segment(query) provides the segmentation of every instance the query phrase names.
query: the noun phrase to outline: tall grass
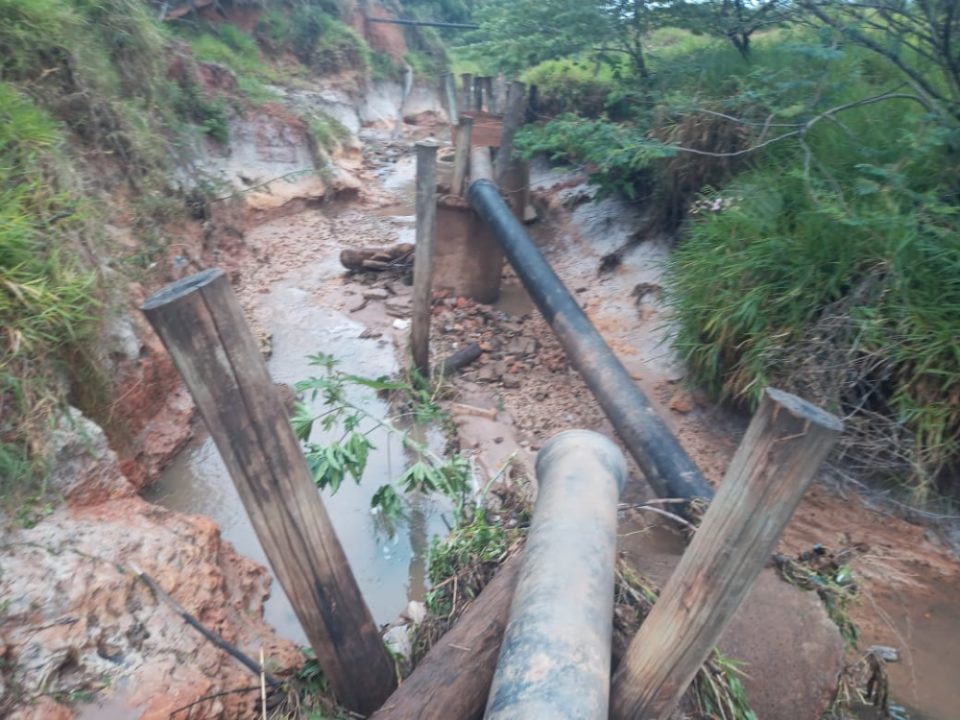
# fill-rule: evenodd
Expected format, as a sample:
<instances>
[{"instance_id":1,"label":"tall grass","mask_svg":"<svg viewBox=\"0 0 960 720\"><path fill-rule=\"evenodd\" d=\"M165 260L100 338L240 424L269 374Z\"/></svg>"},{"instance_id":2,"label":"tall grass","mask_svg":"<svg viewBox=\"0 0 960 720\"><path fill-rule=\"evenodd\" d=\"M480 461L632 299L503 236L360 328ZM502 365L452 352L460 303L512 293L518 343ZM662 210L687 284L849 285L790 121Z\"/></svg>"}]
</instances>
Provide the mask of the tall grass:
<instances>
[{"instance_id":1,"label":"tall grass","mask_svg":"<svg viewBox=\"0 0 960 720\"><path fill-rule=\"evenodd\" d=\"M754 402L768 383L793 388L849 418L844 442L848 460L863 473L907 481L921 501L960 457L960 269L958 130L941 118L928 116L920 105L907 100L893 100L843 112L836 123L820 123L800 142L790 140L753 162L750 169L726 187L707 192L706 210L693 222L671 262L670 285L679 324L678 347L698 381L723 396ZM803 63L794 62L789 74L764 67L768 81L756 90L764 98L777 83L787 83L782 117L808 110L800 105L816 91L822 109L869 97L889 88L890 73L879 70L863 52L812 48ZM781 55L780 65L798 53L767 47L766 57ZM837 59L824 66L823 55L829 53ZM752 86L744 84L741 98Z\"/></svg>"},{"instance_id":2,"label":"tall grass","mask_svg":"<svg viewBox=\"0 0 960 720\"><path fill-rule=\"evenodd\" d=\"M57 167L64 149L59 124L10 84L0 82L0 406L0 450L6 485L25 479L42 459L43 440L48 420L59 400L56 388L61 381L63 360L90 340L97 326L96 313L98 298L94 274L76 259L77 245L69 236L82 230L82 199L60 188Z\"/></svg>"}]
</instances>

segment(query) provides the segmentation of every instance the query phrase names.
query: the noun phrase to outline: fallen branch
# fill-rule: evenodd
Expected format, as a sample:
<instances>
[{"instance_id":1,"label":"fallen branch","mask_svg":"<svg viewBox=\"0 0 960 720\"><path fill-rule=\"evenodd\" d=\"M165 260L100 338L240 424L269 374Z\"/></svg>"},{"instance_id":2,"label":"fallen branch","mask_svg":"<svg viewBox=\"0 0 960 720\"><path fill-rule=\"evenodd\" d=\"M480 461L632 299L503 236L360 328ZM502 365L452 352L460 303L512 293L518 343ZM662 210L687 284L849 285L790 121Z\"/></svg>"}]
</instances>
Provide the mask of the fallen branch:
<instances>
[{"instance_id":1,"label":"fallen branch","mask_svg":"<svg viewBox=\"0 0 960 720\"><path fill-rule=\"evenodd\" d=\"M401 243L393 246L382 248L347 248L341 251L340 262L347 269L353 272L369 270L374 271L380 271L398 268L412 268L413 260L414 245L409 243Z\"/></svg>"}]
</instances>

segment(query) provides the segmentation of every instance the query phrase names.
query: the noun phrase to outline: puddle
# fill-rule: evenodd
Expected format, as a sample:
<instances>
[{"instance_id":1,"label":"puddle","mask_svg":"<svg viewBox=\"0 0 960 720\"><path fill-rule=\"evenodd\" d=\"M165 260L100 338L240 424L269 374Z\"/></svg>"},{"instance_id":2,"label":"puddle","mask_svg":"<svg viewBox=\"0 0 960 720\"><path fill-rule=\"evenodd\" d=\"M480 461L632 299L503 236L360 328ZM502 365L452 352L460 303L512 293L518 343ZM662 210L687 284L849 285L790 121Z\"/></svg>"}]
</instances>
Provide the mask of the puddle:
<instances>
[{"instance_id":1,"label":"puddle","mask_svg":"<svg viewBox=\"0 0 960 720\"><path fill-rule=\"evenodd\" d=\"M325 490L323 499L374 619L381 624L393 621L409 600L422 600L426 591L424 559L431 537L447 533L442 514L450 509L437 500L422 498L412 501L406 521L402 522L392 539L379 525L369 506L372 496L381 485L397 478L412 461L398 440L383 430L373 429L369 436L374 445L362 483L358 485L348 478L334 496ZM333 353L350 372L373 377L392 374L399 368L390 342L358 338L365 327L340 314L318 306L310 293L298 287L279 284L258 302L258 316L273 333L273 355L268 364L273 380L291 385L320 372L308 364L307 356L317 352ZM239 553L268 566L266 558L231 480L211 439L195 444L180 454L146 495L147 499L170 509L208 516L219 524L224 538L232 543ZM275 581L265 611L267 621L283 636L303 645L307 640L282 589ZM375 415L385 417L390 409L371 391L359 387L349 393L351 400ZM436 450L442 450L444 440L438 430L427 431L428 443ZM323 430L316 426L312 440L323 440ZM364 423L362 431L372 427L372 423Z\"/></svg>"}]
</instances>

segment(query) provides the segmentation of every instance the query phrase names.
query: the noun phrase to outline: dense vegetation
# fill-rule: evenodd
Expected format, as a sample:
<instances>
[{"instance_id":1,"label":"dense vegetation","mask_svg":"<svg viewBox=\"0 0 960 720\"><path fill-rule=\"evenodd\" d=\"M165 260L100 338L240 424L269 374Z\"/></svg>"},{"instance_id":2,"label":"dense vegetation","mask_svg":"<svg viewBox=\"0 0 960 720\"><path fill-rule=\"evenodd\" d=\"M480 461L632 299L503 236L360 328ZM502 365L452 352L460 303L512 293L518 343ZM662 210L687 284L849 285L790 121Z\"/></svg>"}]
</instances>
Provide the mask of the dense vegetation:
<instances>
[{"instance_id":1,"label":"dense vegetation","mask_svg":"<svg viewBox=\"0 0 960 720\"><path fill-rule=\"evenodd\" d=\"M237 5L254 6L261 14L250 34L221 17L191 13L167 23L159 18L160 8L178 5L142 0L0 0L0 496L20 501L37 491L45 470L48 431L68 399L102 424L107 424L113 392L103 322L125 302L120 289L128 279L149 280L148 270L170 242L168 225L198 211L216 185L204 178L184 179L183 157L200 135L220 144L229 141L230 118L277 99L271 84L295 84L315 74L350 73L360 86L372 77L402 77L402 68L387 56L373 51L347 21L356 3L336 0L240 0L218 3L221 10ZM444 54L438 38L410 33L408 62L416 69L435 71ZM345 129L330 117L315 115L303 118L321 153L331 151L343 140ZM203 64L225 66L235 78L235 88L212 88L203 82ZM137 242L137 248L113 246L104 229L107 222L130 229ZM430 3L415 3L414 12L435 12Z\"/></svg>"},{"instance_id":2,"label":"dense vegetation","mask_svg":"<svg viewBox=\"0 0 960 720\"><path fill-rule=\"evenodd\" d=\"M527 151L582 165L604 192L620 194L647 207L649 223L640 238L665 233L678 240L668 276L678 324L676 346L691 368L692 379L721 396L751 403L768 383L791 388L847 417L846 467L911 485L921 497L956 470L960 449L960 244L958 221L960 64L956 0L861 3L831 2L602 2L488 0L477 12L482 24L459 55L482 70L515 72L537 87L542 122L527 129L522 142ZM606 259L606 267L615 266L625 249Z\"/></svg>"}]
</instances>

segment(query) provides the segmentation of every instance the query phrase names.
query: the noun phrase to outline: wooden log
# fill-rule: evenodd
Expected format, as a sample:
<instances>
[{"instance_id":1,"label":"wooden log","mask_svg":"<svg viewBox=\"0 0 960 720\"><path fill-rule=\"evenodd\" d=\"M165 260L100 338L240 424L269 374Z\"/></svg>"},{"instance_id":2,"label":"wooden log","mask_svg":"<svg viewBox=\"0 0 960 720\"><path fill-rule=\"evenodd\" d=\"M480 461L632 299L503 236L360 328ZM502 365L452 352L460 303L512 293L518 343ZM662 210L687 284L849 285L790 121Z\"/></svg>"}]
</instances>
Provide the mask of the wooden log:
<instances>
[{"instance_id":1,"label":"wooden log","mask_svg":"<svg viewBox=\"0 0 960 720\"><path fill-rule=\"evenodd\" d=\"M443 362L441 368L441 374L445 376L453 374L477 360L482 354L482 350L477 342L472 342L449 356Z\"/></svg>"},{"instance_id":2,"label":"wooden log","mask_svg":"<svg viewBox=\"0 0 960 720\"><path fill-rule=\"evenodd\" d=\"M272 567L286 593L326 675L341 703L358 712L367 713L379 707L396 685L393 665L355 580L258 347L223 271L213 268L172 284L150 297L141 308L170 353L191 394L224 461Z\"/></svg>"},{"instance_id":3,"label":"wooden log","mask_svg":"<svg viewBox=\"0 0 960 720\"><path fill-rule=\"evenodd\" d=\"M699 668L703 664L769 558L783 530L822 462L837 440L843 426L838 418L788 393L768 388L716 495L692 541L651 612L630 644L613 680L611 718L618 720L659 720L670 717Z\"/></svg>"},{"instance_id":4,"label":"wooden log","mask_svg":"<svg viewBox=\"0 0 960 720\"><path fill-rule=\"evenodd\" d=\"M414 245L410 243L401 243L396 245L382 248L346 248L341 251L340 262L347 270L358 271L366 269L374 269L378 270L394 268L407 268L413 264Z\"/></svg>"},{"instance_id":5,"label":"wooden log","mask_svg":"<svg viewBox=\"0 0 960 720\"><path fill-rule=\"evenodd\" d=\"M495 175L497 183L501 184L508 173L512 158L514 139L517 131L525 120L526 92L526 87L524 83L517 81L510 83L504 114L503 125L499 148L496 158Z\"/></svg>"},{"instance_id":6,"label":"wooden log","mask_svg":"<svg viewBox=\"0 0 960 720\"><path fill-rule=\"evenodd\" d=\"M421 661L410 675L370 720L480 720L483 715L509 613L510 606L520 567L520 555L508 559L471 606L449 632L445 634Z\"/></svg>"},{"instance_id":7,"label":"wooden log","mask_svg":"<svg viewBox=\"0 0 960 720\"><path fill-rule=\"evenodd\" d=\"M464 116L461 120L457 134L453 176L451 184L451 193L462 197L464 190L463 186L469 162L472 137L473 117Z\"/></svg>"},{"instance_id":8,"label":"wooden log","mask_svg":"<svg viewBox=\"0 0 960 720\"><path fill-rule=\"evenodd\" d=\"M423 140L416 144L417 163L416 176L416 227L411 339L411 349L414 366L423 378L429 378L429 335L432 312L432 281L436 215L436 167L438 144L432 140Z\"/></svg>"}]
</instances>

